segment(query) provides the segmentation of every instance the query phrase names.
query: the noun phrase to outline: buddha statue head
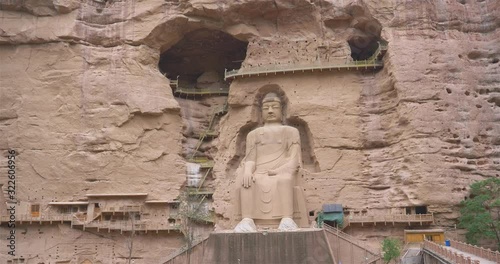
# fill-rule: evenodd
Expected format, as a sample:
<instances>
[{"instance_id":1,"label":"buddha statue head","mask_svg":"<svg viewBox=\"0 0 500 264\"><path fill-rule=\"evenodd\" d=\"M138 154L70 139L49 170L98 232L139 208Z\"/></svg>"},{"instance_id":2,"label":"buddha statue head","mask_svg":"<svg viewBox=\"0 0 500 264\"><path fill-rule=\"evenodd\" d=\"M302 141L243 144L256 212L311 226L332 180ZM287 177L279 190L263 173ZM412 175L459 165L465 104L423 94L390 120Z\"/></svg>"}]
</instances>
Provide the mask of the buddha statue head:
<instances>
[{"instance_id":1,"label":"buddha statue head","mask_svg":"<svg viewBox=\"0 0 500 264\"><path fill-rule=\"evenodd\" d=\"M271 92L271 93L266 94L262 101L262 117L263 119L265 124L274 123L280 123L281 125L282 119L282 102L279 96L275 93Z\"/></svg>"}]
</instances>

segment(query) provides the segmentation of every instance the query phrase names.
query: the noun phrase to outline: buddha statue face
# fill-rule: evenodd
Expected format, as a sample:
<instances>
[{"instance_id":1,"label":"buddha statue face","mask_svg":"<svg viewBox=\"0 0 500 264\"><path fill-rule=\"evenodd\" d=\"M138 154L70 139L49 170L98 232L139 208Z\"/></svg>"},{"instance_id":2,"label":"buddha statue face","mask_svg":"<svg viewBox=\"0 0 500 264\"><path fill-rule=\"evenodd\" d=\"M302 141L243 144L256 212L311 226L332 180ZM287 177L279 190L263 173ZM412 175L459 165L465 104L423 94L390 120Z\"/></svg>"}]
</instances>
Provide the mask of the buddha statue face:
<instances>
[{"instance_id":1,"label":"buddha statue face","mask_svg":"<svg viewBox=\"0 0 500 264\"><path fill-rule=\"evenodd\" d=\"M281 123L282 119L282 112L281 101L279 97L277 95L273 93L268 93L263 100L262 107L262 116L265 123Z\"/></svg>"}]
</instances>

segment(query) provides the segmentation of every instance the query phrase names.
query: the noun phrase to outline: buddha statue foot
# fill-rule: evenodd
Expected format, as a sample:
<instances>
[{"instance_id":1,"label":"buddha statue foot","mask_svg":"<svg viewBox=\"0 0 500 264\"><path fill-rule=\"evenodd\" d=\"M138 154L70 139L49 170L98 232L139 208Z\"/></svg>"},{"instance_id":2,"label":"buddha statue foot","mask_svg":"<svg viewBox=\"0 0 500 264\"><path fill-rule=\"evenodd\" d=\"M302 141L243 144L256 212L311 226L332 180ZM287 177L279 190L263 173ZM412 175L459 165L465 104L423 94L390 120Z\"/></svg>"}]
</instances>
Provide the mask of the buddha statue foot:
<instances>
[{"instance_id":1,"label":"buddha statue foot","mask_svg":"<svg viewBox=\"0 0 500 264\"><path fill-rule=\"evenodd\" d=\"M278 230L283 231L294 231L299 229L297 225L292 218L285 217L284 219L283 217L279 225Z\"/></svg>"},{"instance_id":2,"label":"buddha statue foot","mask_svg":"<svg viewBox=\"0 0 500 264\"><path fill-rule=\"evenodd\" d=\"M257 232L257 228L252 218L243 218L237 225L234 230L237 233L242 233Z\"/></svg>"}]
</instances>

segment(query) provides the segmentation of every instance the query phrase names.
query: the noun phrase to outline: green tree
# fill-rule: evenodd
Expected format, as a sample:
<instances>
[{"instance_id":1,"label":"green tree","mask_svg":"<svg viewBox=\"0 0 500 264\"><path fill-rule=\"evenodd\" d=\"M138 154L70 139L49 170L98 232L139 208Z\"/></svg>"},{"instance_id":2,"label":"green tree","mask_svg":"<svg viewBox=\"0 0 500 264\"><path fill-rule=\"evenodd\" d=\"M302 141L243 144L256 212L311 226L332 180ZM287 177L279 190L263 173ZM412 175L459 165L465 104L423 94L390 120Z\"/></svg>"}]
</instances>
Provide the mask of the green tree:
<instances>
[{"instance_id":1,"label":"green tree","mask_svg":"<svg viewBox=\"0 0 500 264\"><path fill-rule=\"evenodd\" d=\"M463 201L462 200L459 221L459 227L467 230L466 235L467 242L476 245L480 239L487 238L496 239L498 248L500 249L500 178L490 178L489 179L473 183L470 187L470 199Z\"/></svg>"},{"instance_id":2,"label":"green tree","mask_svg":"<svg viewBox=\"0 0 500 264\"><path fill-rule=\"evenodd\" d=\"M385 263L389 263L393 260L395 260L399 257L401 252L401 248L399 240L398 240L394 238L385 238L382 243L383 259Z\"/></svg>"},{"instance_id":3,"label":"green tree","mask_svg":"<svg viewBox=\"0 0 500 264\"><path fill-rule=\"evenodd\" d=\"M191 257L191 250L195 241L195 240L200 238L195 236L196 227L195 225L196 221L200 221L202 219L206 219L210 218L209 212L203 209L203 204L207 197L204 195L197 195L198 191L187 188L186 190L180 193L178 199L180 203L179 205L178 216L180 222L178 226L183 234L185 239L186 245L187 259L187 263L191 263L190 259Z\"/></svg>"}]
</instances>

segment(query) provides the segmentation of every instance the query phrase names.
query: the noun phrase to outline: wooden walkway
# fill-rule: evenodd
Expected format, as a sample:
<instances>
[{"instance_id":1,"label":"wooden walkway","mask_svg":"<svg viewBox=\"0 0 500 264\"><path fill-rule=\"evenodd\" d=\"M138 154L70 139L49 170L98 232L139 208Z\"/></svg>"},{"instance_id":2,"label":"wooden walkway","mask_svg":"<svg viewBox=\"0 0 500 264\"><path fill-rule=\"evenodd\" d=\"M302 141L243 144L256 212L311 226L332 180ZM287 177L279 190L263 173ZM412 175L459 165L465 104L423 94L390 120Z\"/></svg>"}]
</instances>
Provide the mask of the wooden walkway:
<instances>
[{"instance_id":1,"label":"wooden walkway","mask_svg":"<svg viewBox=\"0 0 500 264\"><path fill-rule=\"evenodd\" d=\"M43 215L36 217L34 217L30 215L16 215L15 219L15 223L24 224L22 223L28 224L39 223L37 224L47 223L52 224L53 222L55 223L59 223L70 222L75 218L71 215L67 214L62 214L60 215ZM11 220L9 215L5 215L0 217L0 223L6 223L10 221Z\"/></svg>"},{"instance_id":2,"label":"wooden walkway","mask_svg":"<svg viewBox=\"0 0 500 264\"><path fill-rule=\"evenodd\" d=\"M146 233L150 232L154 232L158 233L161 231L171 232L172 231L179 232L180 230L179 226L171 224L164 222L158 222L140 221L142 220L132 222L128 220L118 220L114 221L95 221L83 224L82 226L83 230L90 229L96 229L98 232L107 231L105 232L118 231L121 233L126 232L136 232L141 231Z\"/></svg>"},{"instance_id":3,"label":"wooden walkway","mask_svg":"<svg viewBox=\"0 0 500 264\"><path fill-rule=\"evenodd\" d=\"M433 223L434 219L433 214L416 214L412 215L396 214L391 215L358 215L348 216L344 218L344 228L354 224L358 224L362 226L375 225L380 224L385 225L406 224L410 225L414 224L421 225L429 225Z\"/></svg>"},{"instance_id":4,"label":"wooden walkway","mask_svg":"<svg viewBox=\"0 0 500 264\"><path fill-rule=\"evenodd\" d=\"M47 224L59 224L66 223L70 224L72 228L89 229L97 229L98 232L104 231L108 232L115 231L125 232L136 231L142 231L146 233L150 231L156 232L165 231L169 232L174 231L179 232L179 227L166 222L135 221L133 224L129 221L125 220L107 221L96 221L86 222L85 219L80 219L72 214L62 214L60 215L42 215L38 217L33 217L30 215L17 215L15 221L16 224L40 224L38 225ZM9 216L1 216L0 220L2 224L8 223L10 219Z\"/></svg>"}]
</instances>

